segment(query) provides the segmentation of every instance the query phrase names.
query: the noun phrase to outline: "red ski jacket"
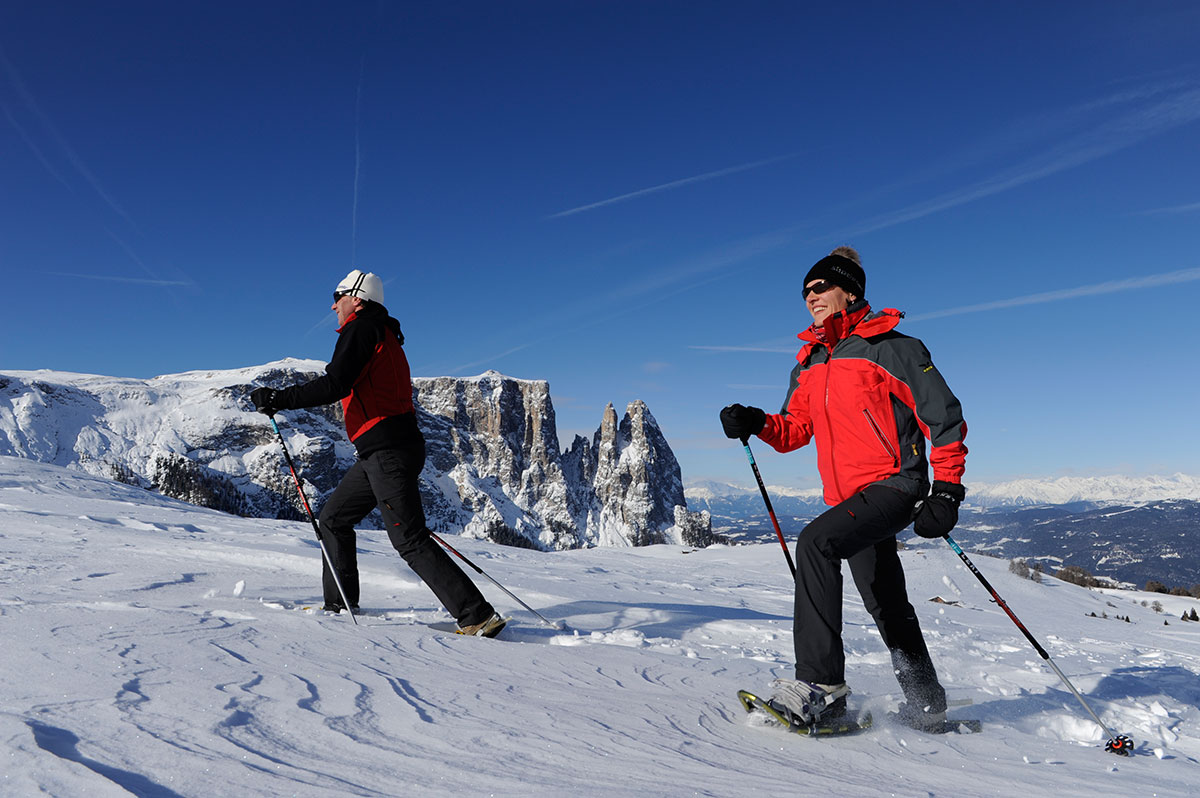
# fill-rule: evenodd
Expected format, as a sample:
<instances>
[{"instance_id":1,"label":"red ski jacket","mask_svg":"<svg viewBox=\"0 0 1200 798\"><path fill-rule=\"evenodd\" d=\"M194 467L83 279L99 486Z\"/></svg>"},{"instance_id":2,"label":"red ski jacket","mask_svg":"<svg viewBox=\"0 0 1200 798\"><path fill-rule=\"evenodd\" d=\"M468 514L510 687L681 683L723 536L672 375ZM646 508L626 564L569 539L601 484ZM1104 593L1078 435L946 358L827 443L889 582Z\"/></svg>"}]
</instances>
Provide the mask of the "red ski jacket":
<instances>
[{"instance_id":1,"label":"red ski jacket","mask_svg":"<svg viewBox=\"0 0 1200 798\"><path fill-rule=\"evenodd\" d=\"M893 331L903 314L891 308L874 314L864 302L862 307L841 312L827 319L820 332L810 328L797 336L808 343L799 351L781 414L768 415L759 437L780 452L793 451L815 439L826 504L836 505L871 484L881 483L913 495L924 496L929 488L928 466L932 465L934 479L961 484L967 450L965 444L966 426L959 403L934 365L922 341ZM930 456L926 459L926 438L931 442Z\"/></svg>"},{"instance_id":2,"label":"red ski jacket","mask_svg":"<svg viewBox=\"0 0 1200 798\"><path fill-rule=\"evenodd\" d=\"M402 345L394 331L379 331L377 341L372 348L370 358L351 385L350 392L341 399L347 432L351 441L355 442L363 435L385 419L414 411L410 370ZM339 332L344 332L357 318L353 313Z\"/></svg>"},{"instance_id":3,"label":"red ski jacket","mask_svg":"<svg viewBox=\"0 0 1200 798\"><path fill-rule=\"evenodd\" d=\"M313 407L341 400L347 433L362 458L382 448L393 448L419 436L414 410L410 370L403 348L403 336L398 322L380 305L371 303L349 316L338 332L339 336L333 355L324 375L307 383L279 391L280 408Z\"/></svg>"}]
</instances>

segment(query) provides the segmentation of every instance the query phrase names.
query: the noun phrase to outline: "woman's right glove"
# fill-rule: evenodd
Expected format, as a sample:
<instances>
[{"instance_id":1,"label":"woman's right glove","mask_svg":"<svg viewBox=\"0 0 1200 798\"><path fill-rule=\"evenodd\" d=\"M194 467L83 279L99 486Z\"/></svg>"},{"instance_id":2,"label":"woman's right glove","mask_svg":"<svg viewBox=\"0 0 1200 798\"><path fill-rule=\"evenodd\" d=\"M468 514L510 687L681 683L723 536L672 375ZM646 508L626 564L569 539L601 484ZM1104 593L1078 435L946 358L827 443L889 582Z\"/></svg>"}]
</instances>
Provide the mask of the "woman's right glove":
<instances>
[{"instance_id":1,"label":"woman's right glove","mask_svg":"<svg viewBox=\"0 0 1200 798\"><path fill-rule=\"evenodd\" d=\"M944 538L955 526L958 520L958 508L965 496L965 489L963 485L935 479L929 496L921 503L915 515L913 524L914 532L923 538Z\"/></svg>"},{"instance_id":2,"label":"woman's right glove","mask_svg":"<svg viewBox=\"0 0 1200 798\"><path fill-rule=\"evenodd\" d=\"M260 387L251 392L250 397L257 411L272 417L279 408L278 393L275 389L264 387Z\"/></svg>"},{"instance_id":3,"label":"woman's right glove","mask_svg":"<svg viewBox=\"0 0 1200 798\"><path fill-rule=\"evenodd\" d=\"M726 436L732 439L747 440L751 435L755 435L762 431L765 425L766 415L764 411L755 407L746 407L740 404L733 404L724 408L720 413L721 422Z\"/></svg>"}]
</instances>

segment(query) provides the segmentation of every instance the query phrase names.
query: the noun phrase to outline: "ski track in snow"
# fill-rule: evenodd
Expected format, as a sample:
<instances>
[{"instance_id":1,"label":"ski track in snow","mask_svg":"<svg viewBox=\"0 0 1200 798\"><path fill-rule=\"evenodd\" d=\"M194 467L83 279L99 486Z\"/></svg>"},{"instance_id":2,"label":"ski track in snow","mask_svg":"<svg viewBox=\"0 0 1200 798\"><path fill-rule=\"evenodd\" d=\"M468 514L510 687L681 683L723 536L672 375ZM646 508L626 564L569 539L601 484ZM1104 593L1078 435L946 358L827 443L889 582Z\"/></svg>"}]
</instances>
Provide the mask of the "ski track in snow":
<instances>
[{"instance_id":1,"label":"ski track in snow","mask_svg":"<svg viewBox=\"0 0 1200 798\"><path fill-rule=\"evenodd\" d=\"M984 734L933 737L890 725L883 718L901 700L886 651L848 578L844 622L852 700L875 713L878 725L867 734L830 740L805 739L756 725L734 698L739 688L768 692L771 678L791 675L791 587L778 545L690 550L672 546L538 553L456 538L465 554L548 618L565 620L569 631L550 630L485 580L480 587L513 621L497 641L460 637L428 626L451 620L378 532L360 535L363 610L358 621L302 607L319 603L319 553L308 524L231 517L51 466L0 457L0 676L2 680L0 794L77 796L350 795L796 795L872 796L1195 795L1200 773L1200 627L1177 620L1195 601L1162 595L1163 615L1140 605L1144 594L1086 590L1048 579L1042 585L1007 574L1007 561L972 558L1111 729L1134 737L1139 755L1126 760L1102 752L1103 732L950 551L903 551L910 590L950 698L974 701L950 714L983 719ZM937 595L959 605L928 602Z\"/></svg>"}]
</instances>

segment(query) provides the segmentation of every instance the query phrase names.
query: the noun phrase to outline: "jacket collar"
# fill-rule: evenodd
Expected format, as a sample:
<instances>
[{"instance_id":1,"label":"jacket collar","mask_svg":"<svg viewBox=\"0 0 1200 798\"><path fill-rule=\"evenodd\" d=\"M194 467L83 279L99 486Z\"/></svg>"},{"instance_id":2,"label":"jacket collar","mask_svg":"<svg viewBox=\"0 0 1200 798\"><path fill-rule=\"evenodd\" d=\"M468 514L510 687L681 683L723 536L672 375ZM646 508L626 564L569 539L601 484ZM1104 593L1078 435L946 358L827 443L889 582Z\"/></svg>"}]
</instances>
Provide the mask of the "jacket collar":
<instances>
[{"instance_id":1,"label":"jacket collar","mask_svg":"<svg viewBox=\"0 0 1200 798\"><path fill-rule=\"evenodd\" d=\"M360 318L382 318L384 323L399 340L400 345L404 345L404 337L399 322L389 315L385 307L376 303L370 303L349 315L341 327L337 328L336 332L340 334L354 321Z\"/></svg>"},{"instance_id":2,"label":"jacket collar","mask_svg":"<svg viewBox=\"0 0 1200 798\"><path fill-rule=\"evenodd\" d=\"M872 312L870 305L863 299L843 310L829 316L820 327L815 324L798 334L798 338L812 345L821 345L831 350L839 343L853 334L864 338L885 333L895 328L904 314L899 310L888 308L880 312ZM801 352L802 356L812 346L808 346Z\"/></svg>"}]
</instances>

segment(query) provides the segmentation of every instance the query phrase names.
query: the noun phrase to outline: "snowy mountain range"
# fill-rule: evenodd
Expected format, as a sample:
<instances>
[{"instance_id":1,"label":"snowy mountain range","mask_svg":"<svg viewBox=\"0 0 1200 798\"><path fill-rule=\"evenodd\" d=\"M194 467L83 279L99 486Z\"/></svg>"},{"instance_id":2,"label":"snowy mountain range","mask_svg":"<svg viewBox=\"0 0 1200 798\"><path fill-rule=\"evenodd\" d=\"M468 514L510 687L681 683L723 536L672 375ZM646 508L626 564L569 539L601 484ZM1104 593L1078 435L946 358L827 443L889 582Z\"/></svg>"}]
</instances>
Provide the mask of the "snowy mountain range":
<instances>
[{"instance_id":1,"label":"snowy mountain range","mask_svg":"<svg viewBox=\"0 0 1200 798\"><path fill-rule=\"evenodd\" d=\"M648 407L640 399L631 403L620 420L610 403L592 440L578 436L568 450L560 453L548 382L515 379L490 371L475 378L414 378L414 401L429 456L420 480L430 529L531 548L559 550L598 545L623 546L667 542L702 544L712 540L708 515L687 511L678 463ZM72 468L154 490L204 506L244 516L299 519L304 513L272 428L248 401L255 386L280 387L311 379L323 372L323 362L290 359L243 369L191 372L140 380L47 371L0 373L0 453ZM343 431L339 404L310 410L282 411L277 417L314 509L331 490L356 456Z\"/></svg>"}]
</instances>

